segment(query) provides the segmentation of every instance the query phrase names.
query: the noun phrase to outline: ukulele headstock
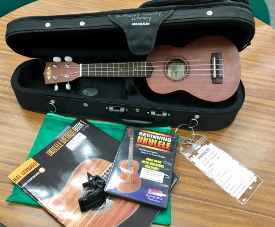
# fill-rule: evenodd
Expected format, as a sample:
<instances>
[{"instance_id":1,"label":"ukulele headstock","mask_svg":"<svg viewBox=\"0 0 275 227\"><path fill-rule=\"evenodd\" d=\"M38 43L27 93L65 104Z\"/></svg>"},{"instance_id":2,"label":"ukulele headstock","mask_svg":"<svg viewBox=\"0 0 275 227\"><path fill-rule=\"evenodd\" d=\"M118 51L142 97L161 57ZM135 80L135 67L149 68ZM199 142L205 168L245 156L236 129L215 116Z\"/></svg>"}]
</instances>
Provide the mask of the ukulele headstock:
<instances>
[{"instance_id":1,"label":"ukulele headstock","mask_svg":"<svg viewBox=\"0 0 275 227\"><path fill-rule=\"evenodd\" d=\"M128 137L133 138L134 138L134 129L132 128L127 128L128 133Z\"/></svg>"},{"instance_id":2,"label":"ukulele headstock","mask_svg":"<svg viewBox=\"0 0 275 227\"><path fill-rule=\"evenodd\" d=\"M45 84L54 84L66 82L70 82L74 80L79 77L80 77L80 65L73 62L47 62L45 66L44 73L43 73L45 81Z\"/></svg>"}]
</instances>

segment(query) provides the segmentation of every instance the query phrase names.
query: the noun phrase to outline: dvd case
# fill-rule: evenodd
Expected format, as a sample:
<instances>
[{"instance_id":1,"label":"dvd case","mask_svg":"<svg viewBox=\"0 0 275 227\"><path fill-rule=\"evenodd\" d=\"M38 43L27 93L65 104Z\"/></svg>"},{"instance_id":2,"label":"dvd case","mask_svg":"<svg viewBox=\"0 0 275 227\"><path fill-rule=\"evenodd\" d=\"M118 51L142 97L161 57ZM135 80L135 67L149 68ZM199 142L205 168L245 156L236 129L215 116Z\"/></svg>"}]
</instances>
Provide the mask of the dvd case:
<instances>
[{"instance_id":1,"label":"dvd case","mask_svg":"<svg viewBox=\"0 0 275 227\"><path fill-rule=\"evenodd\" d=\"M166 209L168 201L172 179L174 164L179 136L175 135L162 133L154 131L127 126L114 161L113 166L108 182L105 187L105 190L108 194L152 207L160 209Z\"/></svg>"}]
</instances>

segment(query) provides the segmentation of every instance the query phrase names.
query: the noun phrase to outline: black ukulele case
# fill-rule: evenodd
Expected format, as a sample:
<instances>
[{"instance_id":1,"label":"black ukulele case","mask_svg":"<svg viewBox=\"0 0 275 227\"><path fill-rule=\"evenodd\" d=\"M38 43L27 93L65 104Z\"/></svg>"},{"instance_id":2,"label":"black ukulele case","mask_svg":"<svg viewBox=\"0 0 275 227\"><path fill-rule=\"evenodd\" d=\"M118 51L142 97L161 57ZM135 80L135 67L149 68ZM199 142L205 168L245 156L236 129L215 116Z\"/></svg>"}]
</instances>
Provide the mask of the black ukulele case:
<instances>
[{"instance_id":1,"label":"black ukulele case","mask_svg":"<svg viewBox=\"0 0 275 227\"><path fill-rule=\"evenodd\" d=\"M217 130L232 124L244 101L245 96L244 87L240 79L240 63L238 53L248 46L255 33L254 16L247 0L155 0L143 3L138 9L130 9L87 14L20 18L10 22L7 27L6 42L17 53L34 59L25 62L18 66L11 79L11 84L20 105L27 110L43 113L52 112L62 115L120 122L124 124L141 126L158 125L176 127L181 124L186 124L186 128L196 125L196 130ZM70 56L74 62L52 62L56 55L64 61L65 56ZM213 44L222 43L220 50L212 49ZM234 54L226 50L228 45L235 48ZM210 93L204 94L208 87L210 87ZM232 94L224 95L230 89ZM180 51L175 51L181 48L185 48Z\"/></svg>"}]
</instances>

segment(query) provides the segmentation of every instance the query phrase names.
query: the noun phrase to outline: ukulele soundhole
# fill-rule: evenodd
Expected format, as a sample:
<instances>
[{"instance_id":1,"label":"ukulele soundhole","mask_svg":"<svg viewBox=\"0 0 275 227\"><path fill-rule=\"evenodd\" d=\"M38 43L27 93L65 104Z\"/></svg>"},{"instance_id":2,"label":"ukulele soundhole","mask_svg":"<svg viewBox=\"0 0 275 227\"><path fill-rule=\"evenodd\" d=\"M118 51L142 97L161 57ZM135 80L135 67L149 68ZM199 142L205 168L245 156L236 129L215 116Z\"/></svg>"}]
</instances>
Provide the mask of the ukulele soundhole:
<instances>
[{"instance_id":1,"label":"ukulele soundhole","mask_svg":"<svg viewBox=\"0 0 275 227\"><path fill-rule=\"evenodd\" d=\"M105 213L110 210L110 209L114 203L114 199L115 200L113 197L109 196L107 197L106 198L106 202L103 204L90 210L89 213L89 214L96 215L100 215Z\"/></svg>"},{"instance_id":2,"label":"ukulele soundhole","mask_svg":"<svg viewBox=\"0 0 275 227\"><path fill-rule=\"evenodd\" d=\"M164 66L164 73L167 78L172 81L177 82L181 81L187 78L188 75L190 70L190 66L186 59L180 56L172 56L167 60L165 65Z\"/></svg>"}]
</instances>

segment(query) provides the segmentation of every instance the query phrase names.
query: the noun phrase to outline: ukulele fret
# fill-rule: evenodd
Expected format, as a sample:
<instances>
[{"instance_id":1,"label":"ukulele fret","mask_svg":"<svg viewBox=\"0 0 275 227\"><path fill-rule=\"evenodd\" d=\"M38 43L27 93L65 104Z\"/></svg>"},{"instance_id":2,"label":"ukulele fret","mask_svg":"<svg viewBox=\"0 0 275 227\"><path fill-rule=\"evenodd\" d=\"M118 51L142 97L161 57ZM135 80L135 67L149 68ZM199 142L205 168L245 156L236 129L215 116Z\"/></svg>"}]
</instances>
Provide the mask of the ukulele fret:
<instances>
[{"instance_id":1,"label":"ukulele fret","mask_svg":"<svg viewBox=\"0 0 275 227\"><path fill-rule=\"evenodd\" d=\"M126 77L126 70L125 63L121 63L123 64L122 70L122 74L123 76L121 77Z\"/></svg>"},{"instance_id":2,"label":"ukulele fret","mask_svg":"<svg viewBox=\"0 0 275 227\"><path fill-rule=\"evenodd\" d=\"M147 71L146 66L146 62L144 62L144 73L145 71L144 77L146 77L146 69Z\"/></svg>"},{"instance_id":3,"label":"ukulele fret","mask_svg":"<svg viewBox=\"0 0 275 227\"><path fill-rule=\"evenodd\" d=\"M133 77L136 77L135 64L135 62L133 62L133 71L132 71L133 73Z\"/></svg>"},{"instance_id":4,"label":"ukulele fret","mask_svg":"<svg viewBox=\"0 0 275 227\"><path fill-rule=\"evenodd\" d=\"M82 77L82 64L80 64L80 77Z\"/></svg>"},{"instance_id":5,"label":"ukulele fret","mask_svg":"<svg viewBox=\"0 0 275 227\"><path fill-rule=\"evenodd\" d=\"M109 77L108 68L108 63L101 63L102 70L101 71L101 77Z\"/></svg>"},{"instance_id":6,"label":"ukulele fret","mask_svg":"<svg viewBox=\"0 0 275 227\"><path fill-rule=\"evenodd\" d=\"M82 64L82 68L81 66L82 72L82 76L84 77L88 77L88 65L86 64Z\"/></svg>"},{"instance_id":7,"label":"ukulele fret","mask_svg":"<svg viewBox=\"0 0 275 227\"><path fill-rule=\"evenodd\" d=\"M113 162L104 172L101 176L105 181L107 181L113 166Z\"/></svg>"},{"instance_id":8,"label":"ukulele fret","mask_svg":"<svg viewBox=\"0 0 275 227\"><path fill-rule=\"evenodd\" d=\"M135 67L136 71L136 74L137 72L136 76L139 77L138 73L139 75L139 62L136 62L136 69Z\"/></svg>"},{"instance_id":9,"label":"ukulele fret","mask_svg":"<svg viewBox=\"0 0 275 227\"><path fill-rule=\"evenodd\" d=\"M112 63L113 65L113 78L114 76L114 63Z\"/></svg>"},{"instance_id":10,"label":"ukulele fret","mask_svg":"<svg viewBox=\"0 0 275 227\"><path fill-rule=\"evenodd\" d=\"M130 77L129 73L130 73L129 67L130 65L128 62L127 66L128 64L128 71L127 69L128 73L128 77Z\"/></svg>"},{"instance_id":11,"label":"ukulele fret","mask_svg":"<svg viewBox=\"0 0 275 227\"><path fill-rule=\"evenodd\" d=\"M91 77L95 77L96 76L95 73L95 64L90 64L90 75Z\"/></svg>"}]
</instances>

